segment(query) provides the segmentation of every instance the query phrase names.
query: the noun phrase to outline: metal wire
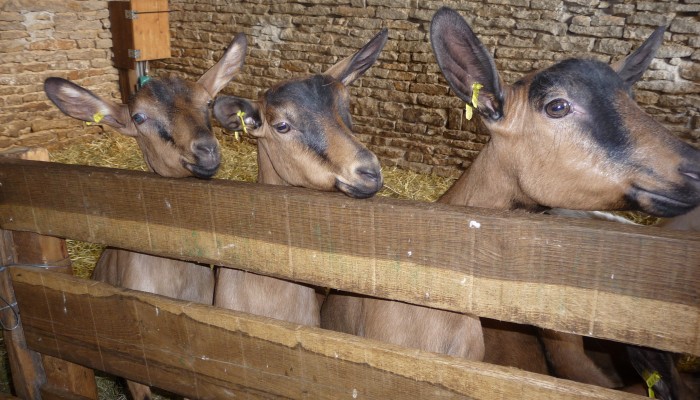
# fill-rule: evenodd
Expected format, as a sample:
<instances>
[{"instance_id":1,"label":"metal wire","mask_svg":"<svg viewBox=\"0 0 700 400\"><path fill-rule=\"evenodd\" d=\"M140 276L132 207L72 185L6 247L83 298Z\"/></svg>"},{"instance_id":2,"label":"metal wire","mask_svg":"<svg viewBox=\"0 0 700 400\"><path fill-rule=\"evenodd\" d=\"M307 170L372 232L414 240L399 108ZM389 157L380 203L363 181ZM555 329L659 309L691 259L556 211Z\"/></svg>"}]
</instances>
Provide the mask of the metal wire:
<instances>
[{"instance_id":1,"label":"metal wire","mask_svg":"<svg viewBox=\"0 0 700 400\"><path fill-rule=\"evenodd\" d=\"M3 328L1 329L10 331L14 330L18 327L20 323L19 316L19 312L16 301L10 304L8 300L1 296L0 295L0 300L6 305L0 308L0 312L4 312L8 308L12 310L15 320L14 326L9 327L4 323L4 318L0 318L0 326ZM8 264L0 267L0 272L5 271L8 267L15 266L20 266L38 268L46 269L59 268L66 268L62 266L49 265L45 264Z\"/></svg>"}]
</instances>

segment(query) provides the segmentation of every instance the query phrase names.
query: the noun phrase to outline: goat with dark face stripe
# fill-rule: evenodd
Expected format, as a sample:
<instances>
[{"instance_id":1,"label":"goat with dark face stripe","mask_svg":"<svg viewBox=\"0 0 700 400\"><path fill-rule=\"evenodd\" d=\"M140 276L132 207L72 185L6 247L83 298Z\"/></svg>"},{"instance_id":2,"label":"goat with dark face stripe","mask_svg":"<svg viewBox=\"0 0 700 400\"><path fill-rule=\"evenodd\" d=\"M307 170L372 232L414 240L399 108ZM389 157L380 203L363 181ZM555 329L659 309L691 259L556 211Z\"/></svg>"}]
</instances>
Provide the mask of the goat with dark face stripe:
<instances>
[{"instance_id":1,"label":"goat with dark face stripe","mask_svg":"<svg viewBox=\"0 0 700 400\"><path fill-rule=\"evenodd\" d=\"M657 216L674 216L687 212L700 203L700 152L678 139L641 109L632 99L631 86L644 74L663 38L663 29L656 30L642 46L626 58L611 66L596 61L577 59L567 60L528 75L509 86L502 82L489 52L458 13L444 7L435 14L431 26L431 42L440 68L453 91L471 106L473 95L477 98L475 109L492 136L471 166L438 201L447 204L502 209L545 210L551 208L590 210L641 210ZM537 336L531 327L490 321L483 332L477 317L389 301L331 292L322 309L322 327L412 347L517 367L535 372L548 373L548 367ZM615 386L577 347L556 348L557 342L566 344L568 335L553 332L544 339L548 352L562 355L553 366L559 376L604 386ZM476 84L483 85L475 96Z\"/></svg>"},{"instance_id":2,"label":"goat with dark face stripe","mask_svg":"<svg viewBox=\"0 0 700 400\"><path fill-rule=\"evenodd\" d=\"M242 68L247 46L245 37L239 34L235 37L219 62L210 69L195 83L176 78L151 79L132 97L127 105L118 104L101 98L90 91L61 78L48 78L45 83L45 93L67 115L85 121L108 125L122 134L135 138L150 170L161 176L175 178L186 177L211 178L217 171L221 161L219 145L212 131L210 116L210 106L215 96L233 77ZM214 273L209 266L201 265L118 249L108 248L102 254L93 273L93 279L127 288L149 292L199 303L212 304L214 287ZM133 399L150 398L150 388L130 381L129 386Z\"/></svg>"},{"instance_id":3,"label":"goat with dark face stripe","mask_svg":"<svg viewBox=\"0 0 700 400\"><path fill-rule=\"evenodd\" d=\"M376 60L387 40L387 30L382 30L359 51L339 62L322 74L283 82L269 89L255 102L232 96L220 96L215 103L214 114L223 126L232 130L239 130L243 128L239 111L246 113L243 119L248 133L257 138L258 154L258 183L297 186L326 191L338 190L353 198L365 198L373 196L383 185L378 158L353 136L351 118L349 110L350 98L347 86L362 75ZM228 268L219 268L214 305L307 325L319 326L319 307L314 288L273 278Z\"/></svg>"}]
</instances>

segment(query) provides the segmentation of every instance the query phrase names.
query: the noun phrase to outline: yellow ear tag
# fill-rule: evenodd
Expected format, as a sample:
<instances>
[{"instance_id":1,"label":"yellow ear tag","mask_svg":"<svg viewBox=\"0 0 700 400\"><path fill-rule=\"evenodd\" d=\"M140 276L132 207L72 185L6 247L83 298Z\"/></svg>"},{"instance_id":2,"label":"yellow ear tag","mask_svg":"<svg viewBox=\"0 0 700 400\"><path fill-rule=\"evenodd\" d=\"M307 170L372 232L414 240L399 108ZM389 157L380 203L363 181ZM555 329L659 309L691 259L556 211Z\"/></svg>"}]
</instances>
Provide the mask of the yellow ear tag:
<instances>
[{"instance_id":1,"label":"yellow ear tag","mask_svg":"<svg viewBox=\"0 0 700 400\"><path fill-rule=\"evenodd\" d=\"M465 104L465 116L467 120L471 120L473 116L473 110L478 107L478 98L480 90L483 86L482 84L478 83L472 83L472 93L471 104Z\"/></svg>"},{"instance_id":2,"label":"yellow ear tag","mask_svg":"<svg viewBox=\"0 0 700 400\"><path fill-rule=\"evenodd\" d=\"M467 120L471 120L473 116L473 109L467 102L465 105L465 116Z\"/></svg>"},{"instance_id":3,"label":"yellow ear tag","mask_svg":"<svg viewBox=\"0 0 700 400\"><path fill-rule=\"evenodd\" d=\"M91 125L98 124L104 117L104 115L100 112L99 111L93 115L93 122L89 122L87 121L86 120L85 125Z\"/></svg>"},{"instance_id":4,"label":"yellow ear tag","mask_svg":"<svg viewBox=\"0 0 700 400\"><path fill-rule=\"evenodd\" d=\"M655 394L653 390L653 386L659 382L660 380L661 382L661 376L658 371L655 371L650 374L649 374L645 370L644 374L644 378L648 388L648 397L651 398L655 398Z\"/></svg>"},{"instance_id":5,"label":"yellow ear tag","mask_svg":"<svg viewBox=\"0 0 700 400\"><path fill-rule=\"evenodd\" d=\"M245 111L239 110L236 115L238 116L241 123L243 133L247 135L247 128L244 119L245 115ZM234 131L235 138L238 142L240 139L239 135L239 131Z\"/></svg>"}]
</instances>

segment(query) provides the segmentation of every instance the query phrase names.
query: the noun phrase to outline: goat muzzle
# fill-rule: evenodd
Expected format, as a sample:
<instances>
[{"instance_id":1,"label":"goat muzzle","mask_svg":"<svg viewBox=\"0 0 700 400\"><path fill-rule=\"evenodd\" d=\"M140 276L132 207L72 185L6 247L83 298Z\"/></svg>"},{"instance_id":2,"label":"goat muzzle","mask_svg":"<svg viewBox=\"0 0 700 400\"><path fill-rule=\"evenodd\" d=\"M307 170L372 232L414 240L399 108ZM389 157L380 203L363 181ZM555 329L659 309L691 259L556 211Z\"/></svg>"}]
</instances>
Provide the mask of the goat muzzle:
<instances>
[{"instance_id":1,"label":"goat muzzle","mask_svg":"<svg viewBox=\"0 0 700 400\"><path fill-rule=\"evenodd\" d=\"M362 166L355 169L354 174L354 178L352 182L345 182L339 178L336 178L335 186L338 190L351 197L356 198L368 198L373 196L383 187L383 179L380 168L373 166Z\"/></svg>"},{"instance_id":2,"label":"goat muzzle","mask_svg":"<svg viewBox=\"0 0 700 400\"><path fill-rule=\"evenodd\" d=\"M219 169L221 161L221 155L218 142L214 141L201 141L193 144L193 151L195 162L191 163L183 160L184 167L190 171L195 177L207 179L212 177Z\"/></svg>"}]
</instances>

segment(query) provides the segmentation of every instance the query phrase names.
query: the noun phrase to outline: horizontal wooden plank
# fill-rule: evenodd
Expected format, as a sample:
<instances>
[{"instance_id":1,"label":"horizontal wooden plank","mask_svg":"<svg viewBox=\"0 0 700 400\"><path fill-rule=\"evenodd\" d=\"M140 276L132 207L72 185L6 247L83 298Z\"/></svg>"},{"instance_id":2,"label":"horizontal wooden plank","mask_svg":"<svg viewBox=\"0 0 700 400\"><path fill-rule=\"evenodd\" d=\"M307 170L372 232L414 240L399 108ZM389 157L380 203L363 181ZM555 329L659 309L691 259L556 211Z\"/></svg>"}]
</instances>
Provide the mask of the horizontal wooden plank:
<instances>
[{"instance_id":1,"label":"horizontal wooden plank","mask_svg":"<svg viewBox=\"0 0 700 400\"><path fill-rule=\"evenodd\" d=\"M343 290L520 323L528 323L557 330L639 344L672 351L700 354L700 267L700 234L513 212L506 212L382 198L355 200L338 194L320 193L301 189L218 180L168 179L141 172L0 159L0 227L107 244L138 251L244 269ZM649 324L662 319L665 324Z\"/></svg>"},{"instance_id":2,"label":"horizontal wooden plank","mask_svg":"<svg viewBox=\"0 0 700 400\"><path fill-rule=\"evenodd\" d=\"M335 399L344 397L369 399L410 398L438 399L451 398L497 399L501 398L572 399L611 399L638 398L627 394L502 367L402 348L352 336L165 298L159 296L116 288L100 283L31 268L12 268L12 276L29 346L37 351L59 357L144 383L158 382L163 388L185 396L200 398L229 398L238 395L255 398Z\"/></svg>"}]
</instances>

